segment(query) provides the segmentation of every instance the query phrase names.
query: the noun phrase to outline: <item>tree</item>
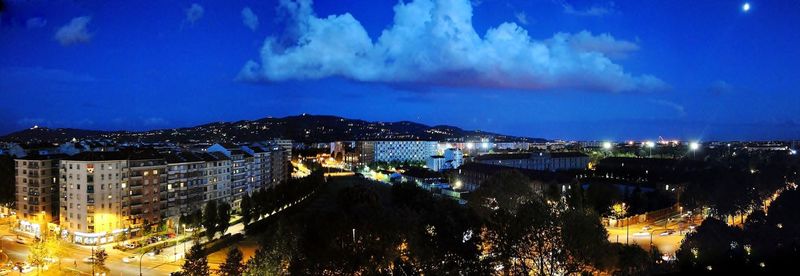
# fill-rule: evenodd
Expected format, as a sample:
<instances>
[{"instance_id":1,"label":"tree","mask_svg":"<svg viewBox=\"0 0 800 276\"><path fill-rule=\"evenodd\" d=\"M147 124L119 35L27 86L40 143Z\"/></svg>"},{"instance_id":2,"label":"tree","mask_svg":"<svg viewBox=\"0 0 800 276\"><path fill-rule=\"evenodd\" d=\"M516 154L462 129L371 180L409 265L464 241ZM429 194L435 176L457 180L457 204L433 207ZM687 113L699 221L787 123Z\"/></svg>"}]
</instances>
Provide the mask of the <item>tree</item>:
<instances>
[{"instance_id":1,"label":"tree","mask_svg":"<svg viewBox=\"0 0 800 276\"><path fill-rule=\"evenodd\" d=\"M59 239L57 234L53 234L47 236L45 240L45 244L47 249L47 255L51 257L57 258L59 263L59 268L61 263L61 257L64 253L65 249L64 242L60 239Z\"/></svg>"},{"instance_id":2,"label":"tree","mask_svg":"<svg viewBox=\"0 0 800 276\"><path fill-rule=\"evenodd\" d=\"M216 232L217 228L216 228L218 221L218 216L217 205L216 201L213 200L206 203L205 209L203 213L202 221L202 225L205 229L206 236L209 240L213 238Z\"/></svg>"},{"instance_id":3,"label":"tree","mask_svg":"<svg viewBox=\"0 0 800 276\"><path fill-rule=\"evenodd\" d=\"M230 225L231 214L231 208L229 204L227 203L221 203L218 209L218 217L217 215L218 222L217 231L219 231L221 235L224 235Z\"/></svg>"},{"instance_id":4,"label":"tree","mask_svg":"<svg viewBox=\"0 0 800 276\"><path fill-rule=\"evenodd\" d=\"M241 204L242 223L246 226L248 224L249 224L253 217L253 210L251 202L251 199L249 195L245 194L242 199Z\"/></svg>"},{"instance_id":5,"label":"tree","mask_svg":"<svg viewBox=\"0 0 800 276\"><path fill-rule=\"evenodd\" d=\"M226 259L224 263L220 265L219 270L220 275L227 276L236 276L241 275L244 271L245 267L242 263L243 257L242 253L236 246L231 247L227 254Z\"/></svg>"},{"instance_id":6,"label":"tree","mask_svg":"<svg viewBox=\"0 0 800 276\"><path fill-rule=\"evenodd\" d=\"M281 219L274 226L264 233L264 238L261 240L259 249L256 250L255 255L248 260L243 275L251 276L274 275L288 275L288 269L290 268L292 259L296 258L301 253L298 248L299 238L294 228L289 223L286 219Z\"/></svg>"},{"instance_id":7,"label":"tree","mask_svg":"<svg viewBox=\"0 0 800 276\"><path fill-rule=\"evenodd\" d=\"M199 243L195 243L191 248L189 253L186 256L185 262L182 266L182 270L179 275L192 276L206 276L210 275L210 270L208 264L207 258L205 255L203 248Z\"/></svg>"},{"instance_id":8,"label":"tree","mask_svg":"<svg viewBox=\"0 0 800 276\"><path fill-rule=\"evenodd\" d=\"M569 209L561 213L560 221L562 225L561 229L561 233L564 244L564 248L572 259L587 270L593 268L602 269L609 264L601 262L608 250L608 234L601 222L598 215L589 210L573 209Z\"/></svg>"},{"instance_id":9,"label":"tree","mask_svg":"<svg viewBox=\"0 0 800 276\"><path fill-rule=\"evenodd\" d=\"M101 266L101 267L105 265L105 261L107 260L108 254L106 253L104 248L98 248L93 251L94 255L93 256L95 260L94 264Z\"/></svg>"},{"instance_id":10,"label":"tree","mask_svg":"<svg viewBox=\"0 0 800 276\"><path fill-rule=\"evenodd\" d=\"M27 259L29 264L36 267L39 269L46 264L46 259L49 258L47 247L45 241L42 239L36 238L34 242L30 247L30 252Z\"/></svg>"},{"instance_id":11,"label":"tree","mask_svg":"<svg viewBox=\"0 0 800 276\"><path fill-rule=\"evenodd\" d=\"M740 270L744 261L744 251L740 236L741 232L738 228L731 227L716 218L706 218L700 226L696 228L696 232L687 235L676 254L682 272L702 271L710 266L715 271L732 273Z\"/></svg>"},{"instance_id":12,"label":"tree","mask_svg":"<svg viewBox=\"0 0 800 276\"><path fill-rule=\"evenodd\" d=\"M476 207L483 206L489 208L474 208L477 210L484 210L488 209L495 210L499 209L506 210L513 213L518 207L534 197L538 197L534 192L530 179L517 171L514 170L501 172L488 179L474 192L470 196L468 203Z\"/></svg>"}]
</instances>

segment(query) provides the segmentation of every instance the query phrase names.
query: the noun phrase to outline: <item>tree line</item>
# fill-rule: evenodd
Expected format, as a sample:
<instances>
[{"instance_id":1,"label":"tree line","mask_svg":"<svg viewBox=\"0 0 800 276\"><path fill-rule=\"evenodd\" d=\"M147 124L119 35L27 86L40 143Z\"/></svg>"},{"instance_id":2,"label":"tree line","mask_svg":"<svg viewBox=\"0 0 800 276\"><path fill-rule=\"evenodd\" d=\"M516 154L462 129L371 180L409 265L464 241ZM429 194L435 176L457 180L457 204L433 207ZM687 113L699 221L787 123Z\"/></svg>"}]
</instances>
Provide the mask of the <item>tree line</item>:
<instances>
[{"instance_id":1,"label":"tree line","mask_svg":"<svg viewBox=\"0 0 800 276\"><path fill-rule=\"evenodd\" d=\"M641 273L649 269L650 255L638 247L610 243L598 216L592 209L571 207L564 201L549 201L529 185L530 181L523 175L512 171L497 175L475 192L466 206L445 198L439 198L411 183L396 184L390 187L379 185L357 177L338 178L325 184L312 202L301 211L280 216L258 232L262 235L261 247L243 266L243 275L376 274L465 274L480 275L497 273L541 275L572 274L584 272Z\"/></svg>"}]
</instances>

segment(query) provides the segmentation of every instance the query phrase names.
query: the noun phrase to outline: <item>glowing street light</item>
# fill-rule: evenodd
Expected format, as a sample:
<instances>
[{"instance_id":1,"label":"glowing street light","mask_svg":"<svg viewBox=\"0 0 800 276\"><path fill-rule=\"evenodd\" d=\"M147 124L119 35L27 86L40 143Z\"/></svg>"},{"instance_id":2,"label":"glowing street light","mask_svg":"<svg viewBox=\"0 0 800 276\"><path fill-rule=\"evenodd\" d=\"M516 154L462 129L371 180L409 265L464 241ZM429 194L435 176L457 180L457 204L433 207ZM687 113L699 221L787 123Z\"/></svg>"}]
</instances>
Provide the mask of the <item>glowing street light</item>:
<instances>
[{"instance_id":1,"label":"glowing street light","mask_svg":"<svg viewBox=\"0 0 800 276\"><path fill-rule=\"evenodd\" d=\"M655 143L652 141L645 141L645 145L649 150L649 157L652 157L652 150L655 146Z\"/></svg>"},{"instance_id":2,"label":"glowing street light","mask_svg":"<svg viewBox=\"0 0 800 276\"><path fill-rule=\"evenodd\" d=\"M469 149L473 149L474 147L474 143L470 142L466 144L466 147Z\"/></svg>"},{"instance_id":3,"label":"glowing street light","mask_svg":"<svg viewBox=\"0 0 800 276\"><path fill-rule=\"evenodd\" d=\"M629 206L625 205L627 204L623 202L621 203L617 203L612 205L611 208L611 212L613 213L617 220L618 220L622 217L623 217L627 214L629 207ZM629 224L626 220L626 244L628 244L629 240Z\"/></svg>"},{"instance_id":4,"label":"glowing street light","mask_svg":"<svg viewBox=\"0 0 800 276\"><path fill-rule=\"evenodd\" d=\"M694 141L689 143L689 148L692 152L693 156L695 159L696 151L700 149L700 143L696 141Z\"/></svg>"},{"instance_id":5,"label":"glowing street light","mask_svg":"<svg viewBox=\"0 0 800 276\"><path fill-rule=\"evenodd\" d=\"M604 141L602 145L603 149L607 150L611 150L612 149L612 145L611 142L606 141L605 143Z\"/></svg>"}]
</instances>

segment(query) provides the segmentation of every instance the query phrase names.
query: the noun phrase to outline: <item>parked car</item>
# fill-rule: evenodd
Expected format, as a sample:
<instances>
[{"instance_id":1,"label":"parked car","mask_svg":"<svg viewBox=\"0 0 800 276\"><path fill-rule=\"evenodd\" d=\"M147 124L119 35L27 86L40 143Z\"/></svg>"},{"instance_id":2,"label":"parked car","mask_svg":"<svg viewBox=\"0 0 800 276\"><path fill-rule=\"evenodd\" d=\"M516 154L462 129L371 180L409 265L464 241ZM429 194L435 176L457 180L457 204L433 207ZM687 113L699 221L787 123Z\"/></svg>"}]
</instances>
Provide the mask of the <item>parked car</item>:
<instances>
[{"instance_id":1,"label":"parked car","mask_svg":"<svg viewBox=\"0 0 800 276\"><path fill-rule=\"evenodd\" d=\"M33 267L26 263L25 263L17 262L14 267L14 271L17 271L23 273L28 273L33 271Z\"/></svg>"}]
</instances>

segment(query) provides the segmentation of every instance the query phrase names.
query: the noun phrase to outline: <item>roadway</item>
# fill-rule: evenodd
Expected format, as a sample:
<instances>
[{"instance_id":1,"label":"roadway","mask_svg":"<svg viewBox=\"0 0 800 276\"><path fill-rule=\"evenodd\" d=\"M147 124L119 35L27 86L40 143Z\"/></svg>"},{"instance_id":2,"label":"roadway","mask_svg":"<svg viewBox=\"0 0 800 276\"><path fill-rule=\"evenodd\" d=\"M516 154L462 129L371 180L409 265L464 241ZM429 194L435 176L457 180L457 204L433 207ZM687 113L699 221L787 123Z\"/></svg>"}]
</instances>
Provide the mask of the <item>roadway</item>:
<instances>
[{"instance_id":1,"label":"roadway","mask_svg":"<svg viewBox=\"0 0 800 276\"><path fill-rule=\"evenodd\" d=\"M606 227L609 234L608 239L612 242L635 244L650 252L651 247L651 243L663 254L673 256L680 246L686 234L692 230L689 226L698 226L702 221L699 215L693 218L683 217L678 213L674 213L665 217L638 223L631 223L628 227L626 232L626 227Z\"/></svg>"},{"instance_id":2,"label":"roadway","mask_svg":"<svg viewBox=\"0 0 800 276\"><path fill-rule=\"evenodd\" d=\"M158 255L145 255L141 261L141 275L168 275L172 272L179 271L183 262L183 257L193 244L191 239L163 249ZM42 269L38 275L92 275L93 265L82 260L91 256L92 247L64 242L64 252L59 263L52 264L46 269ZM108 255L105 265L105 270L94 266L94 272L106 272L106 275L140 275L139 254L113 249L113 244L105 244L94 248L104 248ZM11 224L7 223L0 225L0 239L4 255L0 253L0 260L4 260L6 255L9 262L27 262L27 257L29 253L29 246L32 241L31 237L20 236L24 237L25 244L18 243L15 238L19 232L13 231ZM244 252L245 262L253 254L258 245L256 239L252 238L244 241L239 246ZM213 271L223 262L228 249L226 248L209 255L209 265ZM232 225L227 229L226 234L244 233L244 226L241 222ZM7 275L37 275L37 268L27 273L12 272ZM284 210L307 198L307 196L295 202L280 208L277 212ZM135 257L134 261L126 262L122 260L126 257Z\"/></svg>"}]
</instances>

